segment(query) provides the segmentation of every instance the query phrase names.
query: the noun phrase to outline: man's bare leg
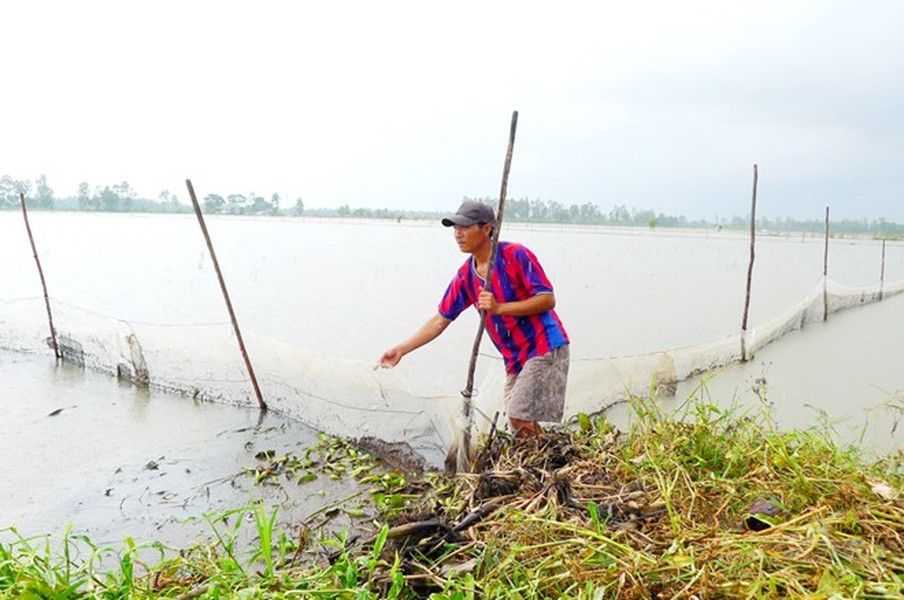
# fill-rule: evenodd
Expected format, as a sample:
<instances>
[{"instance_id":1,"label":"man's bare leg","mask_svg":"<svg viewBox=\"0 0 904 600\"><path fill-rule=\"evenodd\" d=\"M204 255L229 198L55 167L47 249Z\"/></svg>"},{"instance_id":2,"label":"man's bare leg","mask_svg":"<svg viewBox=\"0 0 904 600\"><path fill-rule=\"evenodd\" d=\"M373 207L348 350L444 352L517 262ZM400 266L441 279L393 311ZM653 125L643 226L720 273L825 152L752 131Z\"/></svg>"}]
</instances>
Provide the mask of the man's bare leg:
<instances>
[{"instance_id":1,"label":"man's bare leg","mask_svg":"<svg viewBox=\"0 0 904 600\"><path fill-rule=\"evenodd\" d=\"M544 432L537 421L527 421L510 417L510 423L515 433L515 439L525 439L539 436Z\"/></svg>"}]
</instances>

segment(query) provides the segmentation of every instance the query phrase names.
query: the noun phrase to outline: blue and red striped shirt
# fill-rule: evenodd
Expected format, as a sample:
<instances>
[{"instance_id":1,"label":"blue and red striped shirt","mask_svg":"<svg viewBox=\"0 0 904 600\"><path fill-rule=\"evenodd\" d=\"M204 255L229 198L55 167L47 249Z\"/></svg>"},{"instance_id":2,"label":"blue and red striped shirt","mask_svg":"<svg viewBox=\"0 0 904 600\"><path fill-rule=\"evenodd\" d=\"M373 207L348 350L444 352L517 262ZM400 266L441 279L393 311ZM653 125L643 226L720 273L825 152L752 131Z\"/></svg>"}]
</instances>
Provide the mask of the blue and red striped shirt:
<instances>
[{"instance_id":1,"label":"blue and red striped shirt","mask_svg":"<svg viewBox=\"0 0 904 600\"><path fill-rule=\"evenodd\" d=\"M570 342L561 321L553 309L535 315L517 316L487 315L486 330L494 344L502 355L507 373L520 373L525 362L532 357L541 356ZM490 289L500 303L524 300L538 294L553 293L553 288L535 255L526 247L517 243L499 241L497 250ZM469 306L476 305L479 293L486 283L477 273L474 258L470 257L459 269L447 289L439 305L438 311L445 319L454 320Z\"/></svg>"}]
</instances>

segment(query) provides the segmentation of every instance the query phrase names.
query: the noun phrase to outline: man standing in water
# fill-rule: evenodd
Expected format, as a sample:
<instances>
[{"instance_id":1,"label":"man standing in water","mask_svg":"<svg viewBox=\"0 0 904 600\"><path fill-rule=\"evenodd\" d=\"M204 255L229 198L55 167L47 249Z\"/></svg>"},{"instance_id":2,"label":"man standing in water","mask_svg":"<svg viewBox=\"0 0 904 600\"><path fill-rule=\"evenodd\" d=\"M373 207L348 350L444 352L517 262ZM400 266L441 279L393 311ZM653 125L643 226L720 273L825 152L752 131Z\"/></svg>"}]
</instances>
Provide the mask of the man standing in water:
<instances>
[{"instance_id":1,"label":"man standing in water","mask_svg":"<svg viewBox=\"0 0 904 600\"><path fill-rule=\"evenodd\" d=\"M380 365L387 368L396 366L403 356L437 338L467 307L474 305L486 315L486 330L503 358L506 370L505 401L510 423L517 438L533 437L543 432L538 422L558 422L562 420L569 361L569 340L561 321L554 310L556 302L552 286L535 255L522 244L499 241L490 286L485 280L489 265L495 216L492 208L480 202L464 201L454 215L442 220L444 226L453 227L455 239L461 251L471 255L458 270L448 287L438 307L438 312L425 322L412 336L386 351L380 359Z\"/></svg>"}]
</instances>

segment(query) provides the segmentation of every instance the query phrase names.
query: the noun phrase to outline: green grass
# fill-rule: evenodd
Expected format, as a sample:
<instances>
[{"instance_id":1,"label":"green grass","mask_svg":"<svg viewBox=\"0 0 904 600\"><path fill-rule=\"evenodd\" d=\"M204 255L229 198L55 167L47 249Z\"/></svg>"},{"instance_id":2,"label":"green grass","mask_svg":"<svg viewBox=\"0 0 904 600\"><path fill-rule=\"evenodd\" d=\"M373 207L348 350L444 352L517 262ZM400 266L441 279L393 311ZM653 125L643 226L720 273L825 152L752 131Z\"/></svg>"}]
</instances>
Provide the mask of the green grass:
<instances>
[{"instance_id":1,"label":"green grass","mask_svg":"<svg viewBox=\"0 0 904 600\"><path fill-rule=\"evenodd\" d=\"M376 461L345 442L327 438L300 458L261 456L262 464L247 473L259 481L281 474L303 485L314 474L355 478L369 495L361 531L334 534L301 529L301 535L276 530L277 508L257 504L206 517L216 542L180 549L129 540L120 549L96 547L89 539L69 534L24 539L12 528L0 532L0 596L1 598L444 598L892 598L904 596L904 453L900 452L867 463L856 448L838 446L827 429L785 432L775 428L764 402L762 414L744 415L692 398L667 415L653 399L634 399L635 422L630 432L618 432L604 419L583 415L556 438L554 452L513 447L496 438L492 463L484 473L449 477L434 472L419 478L381 469ZM432 518L449 528L480 507L487 514L455 536L414 538L400 534L400 524ZM744 525L748 509L759 497L782 509L765 531L750 531ZM254 527L255 547L242 549L236 542L242 527Z\"/></svg>"}]
</instances>

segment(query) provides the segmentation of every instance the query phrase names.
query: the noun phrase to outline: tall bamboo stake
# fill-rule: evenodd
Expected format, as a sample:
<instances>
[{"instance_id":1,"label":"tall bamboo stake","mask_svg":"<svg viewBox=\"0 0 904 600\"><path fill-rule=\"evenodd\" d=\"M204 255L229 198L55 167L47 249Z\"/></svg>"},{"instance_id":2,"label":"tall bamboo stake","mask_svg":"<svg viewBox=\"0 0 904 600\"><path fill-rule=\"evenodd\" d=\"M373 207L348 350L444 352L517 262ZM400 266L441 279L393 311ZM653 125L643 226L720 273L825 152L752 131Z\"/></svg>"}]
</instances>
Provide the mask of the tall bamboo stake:
<instances>
[{"instance_id":1,"label":"tall bamboo stake","mask_svg":"<svg viewBox=\"0 0 904 600\"><path fill-rule=\"evenodd\" d=\"M465 389L461 393L463 398L462 409L462 415L467 424L465 430L459 432L461 438L454 441L447 453L445 464L446 469L453 472L470 472L470 456L471 431L473 423L473 408L472 403L473 385L476 368L476 362L482 337L486 324L486 316L485 311L480 311L479 325L473 344L469 364ZM518 118L518 111L513 111L510 128L510 135L505 159L498 207L496 213L496 221L491 238L491 249L486 277L487 286L490 287L495 260L498 240L504 213L504 205L507 192L507 183L510 170Z\"/></svg>"},{"instance_id":2,"label":"tall bamboo stake","mask_svg":"<svg viewBox=\"0 0 904 600\"><path fill-rule=\"evenodd\" d=\"M239 327L219 264L199 205L191 181L186 178L186 183L193 206L209 251L225 301L242 356L261 410L267 411L267 406L264 400L251 363L247 353Z\"/></svg>"},{"instance_id":3,"label":"tall bamboo stake","mask_svg":"<svg viewBox=\"0 0 904 600\"><path fill-rule=\"evenodd\" d=\"M879 297L880 302L883 299L884 287L885 267L886 255L886 240L884 237L882 241L881 260L880 276Z\"/></svg>"},{"instance_id":4,"label":"tall bamboo stake","mask_svg":"<svg viewBox=\"0 0 904 600\"><path fill-rule=\"evenodd\" d=\"M828 252L829 238L829 207L826 205L825 214L825 231L824 254L823 286L824 314L824 322L827 321L828 313L827 275Z\"/></svg>"},{"instance_id":5,"label":"tall bamboo stake","mask_svg":"<svg viewBox=\"0 0 904 600\"><path fill-rule=\"evenodd\" d=\"M55 356L59 361L62 357L57 341L48 292L42 268L30 226L27 212L24 194L20 192L20 202L26 229L33 253L43 291L45 304L51 336L52 347L54 351Z\"/></svg>"},{"instance_id":6,"label":"tall bamboo stake","mask_svg":"<svg viewBox=\"0 0 904 600\"><path fill-rule=\"evenodd\" d=\"M746 348L746 335L751 292L752 275L755 257L755 219L758 169L756 164L753 165L753 186L750 223L750 238L749 261L747 273L745 301L741 329L741 361L745 363L747 359Z\"/></svg>"},{"instance_id":7,"label":"tall bamboo stake","mask_svg":"<svg viewBox=\"0 0 904 600\"><path fill-rule=\"evenodd\" d=\"M487 286L491 286L491 280L494 268L500 230L503 220L505 199L507 191L507 181L509 175L518 117L518 111L513 111L510 129L510 137L504 164L499 203L496 213L496 221L491 238L491 249L486 277ZM481 311L481 317L472 349L466 383L466 387L463 393L467 398L471 397L476 366L476 362L482 335L486 327L485 311Z\"/></svg>"}]
</instances>

